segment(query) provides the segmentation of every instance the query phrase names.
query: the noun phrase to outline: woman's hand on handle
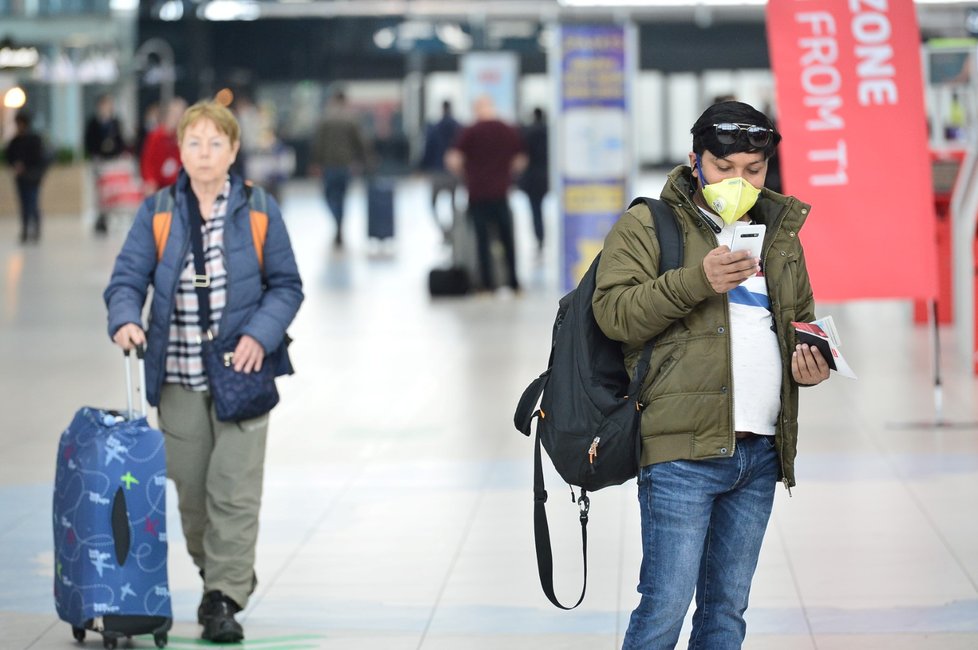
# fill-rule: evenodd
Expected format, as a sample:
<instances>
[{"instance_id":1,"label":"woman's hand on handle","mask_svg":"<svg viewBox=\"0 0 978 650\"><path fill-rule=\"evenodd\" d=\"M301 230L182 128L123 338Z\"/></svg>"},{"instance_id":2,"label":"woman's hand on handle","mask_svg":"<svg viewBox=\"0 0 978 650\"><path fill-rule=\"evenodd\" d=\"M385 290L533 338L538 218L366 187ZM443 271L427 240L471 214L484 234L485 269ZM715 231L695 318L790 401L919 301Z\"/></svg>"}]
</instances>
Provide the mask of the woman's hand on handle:
<instances>
[{"instance_id":1,"label":"woman's hand on handle","mask_svg":"<svg viewBox=\"0 0 978 650\"><path fill-rule=\"evenodd\" d=\"M113 342L125 351L131 350L138 345L146 345L146 339L145 334L140 326L134 323L127 323L119 328L113 336Z\"/></svg>"}]
</instances>

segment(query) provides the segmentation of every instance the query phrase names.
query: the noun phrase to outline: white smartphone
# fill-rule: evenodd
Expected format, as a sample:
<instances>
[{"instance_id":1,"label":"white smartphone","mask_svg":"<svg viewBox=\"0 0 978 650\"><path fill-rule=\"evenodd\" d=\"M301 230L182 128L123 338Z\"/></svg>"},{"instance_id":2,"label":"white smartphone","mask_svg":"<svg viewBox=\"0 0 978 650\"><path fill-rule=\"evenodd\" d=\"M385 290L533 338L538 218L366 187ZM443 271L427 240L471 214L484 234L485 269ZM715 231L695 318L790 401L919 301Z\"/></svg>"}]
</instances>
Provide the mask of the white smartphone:
<instances>
[{"instance_id":1,"label":"white smartphone","mask_svg":"<svg viewBox=\"0 0 978 650\"><path fill-rule=\"evenodd\" d=\"M752 258L760 258L766 227L764 224L738 224L735 229L732 243L730 247L731 251L745 250L749 250Z\"/></svg>"}]
</instances>

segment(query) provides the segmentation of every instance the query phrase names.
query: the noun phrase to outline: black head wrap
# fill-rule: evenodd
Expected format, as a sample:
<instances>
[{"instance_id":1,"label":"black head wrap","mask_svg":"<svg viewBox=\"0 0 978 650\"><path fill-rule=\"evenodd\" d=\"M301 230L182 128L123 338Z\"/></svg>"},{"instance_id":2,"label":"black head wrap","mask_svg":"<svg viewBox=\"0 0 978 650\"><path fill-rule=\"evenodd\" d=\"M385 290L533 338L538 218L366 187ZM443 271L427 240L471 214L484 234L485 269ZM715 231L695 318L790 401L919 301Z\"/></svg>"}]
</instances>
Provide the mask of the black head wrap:
<instances>
[{"instance_id":1,"label":"black head wrap","mask_svg":"<svg viewBox=\"0 0 978 650\"><path fill-rule=\"evenodd\" d=\"M725 157L732 154L745 152L750 153L761 151L767 160L774 154L781 137L771 120L763 113L745 103L737 101L724 101L712 105L700 116L691 129L693 137L693 151L699 157L707 149L717 157ZM728 145L720 143L716 136L714 124L729 123L758 126L772 130L772 136L767 145L759 148L751 145L743 130L734 142Z\"/></svg>"}]
</instances>

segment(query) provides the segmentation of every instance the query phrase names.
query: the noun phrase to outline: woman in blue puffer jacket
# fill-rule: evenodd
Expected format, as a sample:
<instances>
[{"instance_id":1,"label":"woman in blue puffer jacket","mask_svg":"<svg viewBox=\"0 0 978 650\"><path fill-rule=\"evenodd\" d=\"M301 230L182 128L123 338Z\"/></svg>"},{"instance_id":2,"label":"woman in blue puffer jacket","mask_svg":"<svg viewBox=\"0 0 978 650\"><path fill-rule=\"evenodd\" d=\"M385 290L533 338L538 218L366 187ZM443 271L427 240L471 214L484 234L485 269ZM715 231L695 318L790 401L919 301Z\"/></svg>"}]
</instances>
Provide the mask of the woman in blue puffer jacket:
<instances>
[{"instance_id":1,"label":"woman in blue puffer jacket","mask_svg":"<svg viewBox=\"0 0 978 650\"><path fill-rule=\"evenodd\" d=\"M203 596L198 612L204 639L231 644L244 638L243 629L233 616L245 607L256 583L254 569L268 414L234 423L217 420L201 355L202 334L194 279L202 281L194 266L189 224L200 222L211 318L210 334L218 341L236 341L233 358L234 370L246 373L258 370L275 351L276 375L291 373L284 335L303 299L302 285L286 228L275 200L266 196L267 231L262 239L254 235L248 192L241 178L228 173L241 144L238 123L227 108L212 102L201 102L186 110L177 131L183 168L175 185L165 189L170 216L161 223L158 196L144 201L117 259L104 297L108 310L108 335L123 349L146 344L146 392L149 403L158 407L159 424L166 439L167 471L176 484L183 530L189 551L204 581ZM148 330L142 327L142 311L152 285Z\"/></svg>"}]
</instances>

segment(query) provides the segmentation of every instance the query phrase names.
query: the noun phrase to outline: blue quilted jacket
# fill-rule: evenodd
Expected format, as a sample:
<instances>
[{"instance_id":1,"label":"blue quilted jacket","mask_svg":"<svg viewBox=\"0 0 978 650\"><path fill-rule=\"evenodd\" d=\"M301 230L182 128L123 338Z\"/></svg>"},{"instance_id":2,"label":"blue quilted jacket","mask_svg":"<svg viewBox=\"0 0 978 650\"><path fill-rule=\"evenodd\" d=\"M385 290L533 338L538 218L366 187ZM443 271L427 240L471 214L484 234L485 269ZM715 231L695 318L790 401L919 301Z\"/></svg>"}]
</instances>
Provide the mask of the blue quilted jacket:
<instances>
[{"instance_id":1,"label":"blue quilted jacket","mask_svg":"<svg viewBox=\"0 0 978 650\"><path fill-rule=\"evenodd\" d=\"M254 245L247 197L242 179L232 174L228 210L224 230L224 259L227 272L227 299L218 328L219 340L224 341L246 334L257 340L268 354L284 345L285 331L294 318L303 299L302 285L286 228L276 201L269 195L267 203L268 227L264 248L264 284ZM109 284L103 295L108 311L108 333L111 338L124 323L139 324L147 333L146 367L147 401L157 407L165 374L166 353L179 278L190 249L186 199L190 190L188 177L182 171L176 183L175 202L169 235L159 264L153 230L154 199L150 196L139 208L134 223L116 260ZM287 353L281 355L276 375L291 374L292 368ZM153 289L147 327L142 325L142 313L151 284Z\"/></svg>"}]
</instances>

